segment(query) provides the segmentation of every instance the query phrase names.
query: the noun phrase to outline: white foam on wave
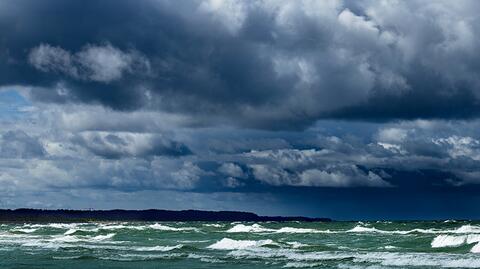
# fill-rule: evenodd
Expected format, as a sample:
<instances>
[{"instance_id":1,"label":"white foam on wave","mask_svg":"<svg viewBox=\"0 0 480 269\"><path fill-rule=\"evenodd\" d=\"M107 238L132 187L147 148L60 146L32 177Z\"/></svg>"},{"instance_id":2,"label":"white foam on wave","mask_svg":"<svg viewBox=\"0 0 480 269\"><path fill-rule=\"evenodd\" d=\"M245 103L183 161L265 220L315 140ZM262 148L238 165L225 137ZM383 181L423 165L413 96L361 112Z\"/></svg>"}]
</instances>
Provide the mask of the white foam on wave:
<instances>
[{"instance_id":1,"label":"white foam on wave","mask_svg":"<svg viewBox=\"0 0 480 269\"><path fill-rule=\"evenodd\" d=\"M204 224L202 225L206 227L210 227L221 228L225 226L221 224L212 223L214 224Z\"/></svg>"},{"instance_id":2,"label":"white foam on wave","mask_svg":"<svg viewBox=\"0 0 480 269\"><path fill-rule=\"evenodd\" d=\"M149 255L143 254L118 254L114 256L106 256L98 257L98 258L103 260L124 261L144 261L151 260L164 259L168 259L177 258L181 256L181 254L173 253L169 254L147 254Z\"/></svg>"},{"instance_id":3,"label":"white foam on wave","mask_svg":"<svg viewBox=\"0 0 480 269\"><path fill-rule=\"evenodd\" d=\"M373 253L363 253L355 256L353 261L359 263L363 263L367 262L372 263L378 263L384 266L407 267L407 266L420 267L447 268L480 268L480 259L462 254L448 254L438 253L434 254L420 253L399 253L389 252L377 253Z\"/></svg>"},{"instance_id":4,"label":"white foam on wave","mask_svg":"<svg viewBox=\"0 0 480 269\"><path fill-rule=\"evenodd\" d=\"M69 243L82 242L87 242L91 241L95 242L102 241L113 238L116 234L114 233L109 233L111 234L92 236L94 237L88 236L84 236L66 235L55 237L52 239L47 240L47 241L52 242L62 242Z\"/></svg>"},{"instance_id":5,"label":"white foam on wave","mask_svg":"<svg viewBox=\"0 0 480 269\"><path fill-rule=\"evenodd\" d=\"M307 228L284 227L283 227L279 229L274 229L266 228L258 224L248 225L240 224L238 224L226 231L228 233L335 233L329 230L319 230Z\"/></svg>"},{"instance_id":6,"label":"white foam on wave","mask_svg":"<svg viewBox=\"0 0 480 269\"><path fill-rule=\"evenodd\" d=\"M480 253L480 242L478 243L472 247L472 250L471 248L470 252L475 253Z\"/></svg>"},{"instance_id":7,"label":"white foam on wave","mask_svg":"<svg viewBox=\"0 0 480 269\"><path fill-rule=\"evenodd\" d=\"M274 232L277 230L266 228L258 224L248 225L240 224L238 224L226 231L228 233L253 233L270 232Z\"/></svg>"},{"instance_id":8,"label":"white foam on wave","mask_svg":"<svg viewBox=\"0 0 480 269\"><path fill-rule=\"evenodd\" d=\"M452 232L452 233L469 234L480 234L480 227L478 226L468 225L464 225L453 231Z\"/></svg>"},{"instance_id":9,"label":"white foam on wave","mask_svg":"<svg viewBox=\"0 0 480 269\"><path fill-rule=\"evenodd\" d=\"M291 247L297 249L295 248L307 247L310 245L302 243L295 241L293 242L286 242L287 244L291 246Z\"/></svg>"},{"instance_id":10,"label":"white foam on wave","mask_svg":"<svg viewBox=\"0 0 480 269\"><path fill-rule=\"evenodd\" d=\"M79 225L75 223L50 223L52 224L45 225L42 227L47 227L59 229L70 229L75 228Z\"/></svg>"},{"instance_id":11,"label":"white foam on wave","mask_svg":"<svg viewBox=\"0 0 480 269\"><path fill-rule=\"evenodd\" d=\"M148 226L148 227L152 229L164 231L198 231L198 229L193 227L177 227L179 228L169 226L156 223Z\"/></svg>"},{"instance_id":12,"label":"white foam on wave","mask_svg":"<svg viewBox=\"0 0 480 269\"><path fill-rule=\"evenodd\" d=\"M465 236L442 235L440 235L436 237L435 237L431 243L432 248L436 248L449 247L459 246L464 244L466 239Z\"/></svg>"},{"instance_id":13,"label":"white foam on wave","mask_svg":"<svg viewBox=\"0 0 480 269\"><path fill-rule=\"evenodd\" d=\"M405 235L413 233L434 234L480 234L480 227L476 226L468 225L464 225L456 229L448 229L444 230L434 229L422 229L418 228L410 230L384 230L378 229L374 227L367 227L360 225L358 225L351 229L346 231L350 233L371 233L392 234L396 234Z\"/></svg>"},{"instance_id":14,"label":"white foam on wave","mask_svg":"<svg viewBox=\"0 0 480 269\"><path fill-rule=\"evenodd\" d=\"M67 230L64 234L65 235L71 235L75 233L76 232L78 231L75 229L71 229Z\"/></svg>"},{"instance_id":15,"label":"white foam on wave","mask_svg":"<svg viewBox=\"0 0 480 269\"><path fill-rule=\"evenodd\" d=\"M183 247L182 243L174 246L162 246L144 247L138 247L133 250L140 251L154 251L167 252L175 249L179 249Z\"/></svg>"},{"instance_id":16,"label":"white foam on wave","mask_svg":"<svg viewBox=\"0 0 480 269\"><path fill-rule=\"evenodd\" d=\"M108 224L104 225L101 225L99 228L103 230L117 230L122 229L139 230L143 230L147 227L143 226L132 225L114 224Z\"/></svg>"},{"instance_id":17,"label":"white foam on wave","mask_svg":"<svg viewBox=\"0 0 480 269\"><path fill-rule=\"evenodd\" d=\"M301 228L287 227L283 227L276 231L276 233L335 233L329 230L319 230L307 228Z\"/></svg>"},{"instance_id":18,"label":"white foam on wave","mask_svg":"<svg viewBox=\"0 0 480 269\"><path fill-rule=\"evenodd\" d=\"M260 248L250 248L246 249L240 249L231 251L227 255L243 259L275 259L275 261L283 261L287 263L302 263L311 264L317 262L337 260L343 260L347 259L354 263L365 265L381 265L383 269L386 266L392 266L404 268L408 266L419 267L448 268L480 268L480 259L467 254L424 253L375 252L346 252L332 251L310 252L300 252L296 250Z\"/></svg>"},{"instance_id":19,"label":"white foam on wave","mask_svg":"<svg viewBox=\"0 0 480 269\"><path fill-rule=\"evenodd\" d=\"M15 228L10 231L15 232L28 233L32 233L38 230L37 228Z\"/></svg>"},{"instance_id":20,"label":"white foam on wave","mask_svg":"<svg viewBox=\"0 0 480 269\"><path fill-rule=\"evenodd\" d=\"M114 233L110 233L106 235L99 235L89 238L89 240L94 241L101 241L113 238L116 234Z\"/></svg>"},{"instance_id":21,"label":"white foam on wave","mask_svg":"<svg viewBox=\"0 0 480 269\"><path fill-rule=\"evenodd\" d=\"M407 234L411 232L412 231L390 231L382 230L372 227L366 227L358 225L353 228L345 232L352 233L373 233L392 234Z\"/></svg>"},{"instance_id":22,"label":"white foam on wave","mask_svg":"<svg viewBox=\"0 0 480 269\"><path fill-rule=\"evenodd\" d=\"M439 235L432 240L431 244L432 248L454 247L460 246L466 244L471 244L475 243L480 242L480 235L476 234L471 234L469 235Z\"/></svg>"},{"instance_id":23,"label":"white foam on wave","mask_svg":"<svg viewBox=\"0 0 480 269\"><path fill-rule=\"evenodd\" d=\"M228 238L224 238L219 241L207 247L207 248L211 249L224 250L234 250L250 248L255 247L259 247L267 245L275 244L274 241L270 240L270 239L254 241L256 240L235 240Z\"/></svg>"}]
</instances>

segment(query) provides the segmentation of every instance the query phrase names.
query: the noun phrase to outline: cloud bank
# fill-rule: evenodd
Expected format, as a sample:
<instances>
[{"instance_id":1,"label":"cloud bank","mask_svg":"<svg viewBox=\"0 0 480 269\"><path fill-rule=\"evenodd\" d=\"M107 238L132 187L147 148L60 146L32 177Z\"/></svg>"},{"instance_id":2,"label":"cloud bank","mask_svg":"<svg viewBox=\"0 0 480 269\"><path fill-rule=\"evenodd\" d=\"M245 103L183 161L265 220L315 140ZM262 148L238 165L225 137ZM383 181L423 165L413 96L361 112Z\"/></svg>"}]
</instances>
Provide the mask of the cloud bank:
<instances>
[{"instance_id":1,"label":"cloud bank","mask_svg":"<svg viewBox=\"0 0 480 269\"><path fill-rule=\"evenodd\" d=\"M253 1L194 0L181 2L159 0L45 1L7 0L0 3L0 181L5 187L0 205L30 205L27 198L14 198L24 195L41 204L50 198L58 202L72 193L75 206L89 204L80 197L91 191L90 198L108 207L108 196L118 202L123 197L137 197L143 207L148 204L142 194L168 193L194 206L240 209L242 204L258 209L249 199L270 205L298 192L334 190L338 193L359 192L398 192L402 194L425 189L425 196L438 189L450 194L464 188L473 190L480 182L480 113L479 47L480 21L476 13L480 8L478 1L308 1L257 0Z\"/></svg>"}]
</instances>

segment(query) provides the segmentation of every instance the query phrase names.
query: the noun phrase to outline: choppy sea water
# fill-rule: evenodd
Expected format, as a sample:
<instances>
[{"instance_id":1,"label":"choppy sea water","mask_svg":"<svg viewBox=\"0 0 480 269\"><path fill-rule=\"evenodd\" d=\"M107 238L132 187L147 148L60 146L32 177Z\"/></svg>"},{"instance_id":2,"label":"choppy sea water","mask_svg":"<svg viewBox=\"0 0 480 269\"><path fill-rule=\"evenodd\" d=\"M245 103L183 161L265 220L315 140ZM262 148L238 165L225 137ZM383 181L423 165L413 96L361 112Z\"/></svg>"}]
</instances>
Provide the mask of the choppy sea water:
<instances>
[{"instance_id":1,"label":"choppy sea water","mask_svg":"<svg viewBox=\"0 0 480 269\"><path fill-rule=\"evenodd\" d=\"M218 222L214 223L192 222L149 223L143 222L121 222L26 224L13 223L0 225L0 268L183 268L353 268L480 268L480 222L446 221L444 222L351 222L309 223L297 222L243 223Z\"/></svg>"}]
</instances>

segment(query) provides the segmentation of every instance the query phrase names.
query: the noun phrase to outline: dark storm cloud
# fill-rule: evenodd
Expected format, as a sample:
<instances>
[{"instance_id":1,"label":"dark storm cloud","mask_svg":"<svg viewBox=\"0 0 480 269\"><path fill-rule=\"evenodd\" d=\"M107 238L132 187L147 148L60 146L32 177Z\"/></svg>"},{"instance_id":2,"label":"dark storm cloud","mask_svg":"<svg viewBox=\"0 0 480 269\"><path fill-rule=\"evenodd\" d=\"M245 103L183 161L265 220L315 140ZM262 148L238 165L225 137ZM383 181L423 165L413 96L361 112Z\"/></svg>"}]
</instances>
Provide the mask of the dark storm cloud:
<instances>
[{"instance_id":1,"label":"dark storm cloud","mask_svg":"<svg viewBox=\"0 0 480 269\"><path fill-rule=\"evenodd\" d=\"M184 144L155 134L125 133L116 133L94 132L92 133L83 133L76 135L73 141L75 144L83 146L93 153L99 156L110 159L116 159L124 157L135 157L146 158L154 156L168 156L175 157L187 155L192 153L188 147Z\"/></svg>"},{"instance_id":2,"label":"dark storm cloud","mask_svg":"<svg viewBox=\"0 0 480 269\"><path fill-rule=\"evenodd\" d=\"M97 103L118 110L150 109L183 114L206 123L225 123L260 128L287 129L304 127L321 118L358 118L370 120L429 118L471 118L479 116L480 80L476 77L480 70L478 54L480 22L474 11L479 9L476 1L397 2L355 1L299 1L293 2L271 1L190 1L186 2L158 1L27 1L3 1L0 7L0 29L3 34L0 40L0 54L4 60L0 66L0 85L16 84L34 86L30 93L32 98L47 102L66 102Z\"/></svg>"}]
</instances>

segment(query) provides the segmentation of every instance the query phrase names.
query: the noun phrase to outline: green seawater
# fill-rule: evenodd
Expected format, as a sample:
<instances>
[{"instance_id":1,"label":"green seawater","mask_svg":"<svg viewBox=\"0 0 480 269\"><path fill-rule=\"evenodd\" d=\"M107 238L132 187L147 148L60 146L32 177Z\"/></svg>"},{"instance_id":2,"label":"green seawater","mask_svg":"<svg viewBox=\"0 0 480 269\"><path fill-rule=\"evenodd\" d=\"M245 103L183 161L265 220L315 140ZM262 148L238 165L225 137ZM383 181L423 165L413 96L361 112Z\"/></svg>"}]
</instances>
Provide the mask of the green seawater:
<instances>
[{"instance_id":1,"label":"green seawater","mask_svg":"<svg viewBox=\"0 0 480 269\"><path fill-rule=\"evenodd\" d=\"M0 268L77 268L81 269L96 268L256 268L415 268L480 268L480 223L465 221L444 221L440 222L343 222L321 223L287 222L254 223L242 222L217 222L213 223L199 222L103 222L81 223L10 223L0 224Z\"/></svg>"}]
</instances>

